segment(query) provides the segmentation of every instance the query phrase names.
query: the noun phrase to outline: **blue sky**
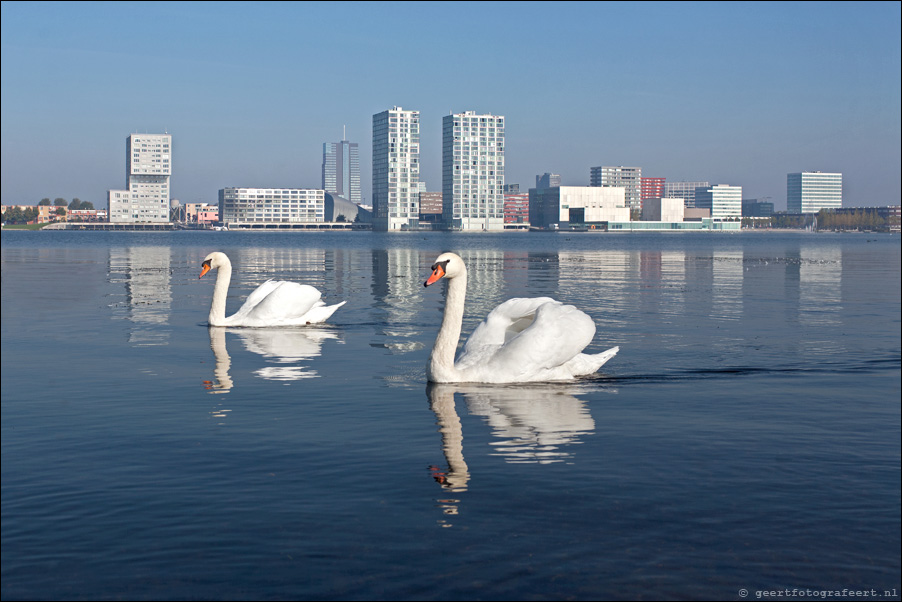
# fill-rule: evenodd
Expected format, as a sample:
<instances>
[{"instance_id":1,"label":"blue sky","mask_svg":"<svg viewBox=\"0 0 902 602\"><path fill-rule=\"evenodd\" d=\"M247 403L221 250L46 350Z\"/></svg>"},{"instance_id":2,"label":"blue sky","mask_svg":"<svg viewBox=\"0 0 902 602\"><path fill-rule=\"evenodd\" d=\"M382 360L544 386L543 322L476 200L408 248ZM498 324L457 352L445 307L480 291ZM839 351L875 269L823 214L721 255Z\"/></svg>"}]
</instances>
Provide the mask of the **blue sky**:
<instances>
[{"instance_id":1,"label":"blue sky","mask_svg":"<svg viewBox=\"0 0 902 602\"><path fill-rule=\"evenodd\" d=\"M363 194L370 201L372 115L395 106L421 111L421 176L430 190L441 190L441 118L450 112L475 111L506 116L506 182L532 187L537 173L560 173L564 185L588 185L590 167L601 165L641 166L644 175L742 186L744 198L771 197L779 210L785 208L786 173L810 170L843 172L846 206L899 204L901 200L900 2L775 3L411 2L384 3L146 2L3 2L2 7L2 87L2 203L35 203L43 197L81 198L105 207L107 190L125 186L125 138L133 132L173 134L172 196L184 202L214 201L223 186L320 188L323 142L340 140L345 125L348 139L360 143Z\"/></svg>"}]
</instances>

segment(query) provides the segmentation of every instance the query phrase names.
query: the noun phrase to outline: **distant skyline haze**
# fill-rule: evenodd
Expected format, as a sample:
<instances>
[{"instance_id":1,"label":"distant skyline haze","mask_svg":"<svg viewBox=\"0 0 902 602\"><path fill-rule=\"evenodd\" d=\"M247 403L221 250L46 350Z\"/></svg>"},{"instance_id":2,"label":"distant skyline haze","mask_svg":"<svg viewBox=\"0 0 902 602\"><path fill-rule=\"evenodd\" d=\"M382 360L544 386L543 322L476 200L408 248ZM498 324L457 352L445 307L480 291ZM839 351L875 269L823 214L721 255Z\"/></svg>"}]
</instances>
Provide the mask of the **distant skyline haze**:
<instances>
[{"instance_id":1,"label":"distant skyline haze","mask_svg":"<svg viewBox=\"0 0 902 602\"><path fill-rule=\"evenodd\" d=\"M841 172L844 206L899 205L902 186L900 2L540 3L474 2L393 3L261 2L2 2L0 78L2 101L2 203L35 204L43 197L79 198L105 207L107 191L125 184L124 142L131 133L172 134L172 197L183 202L216 202L218 189L229 187L321 188L323 143L345 139L359 144L362 201L371 204L372 117L395 106L420 113L420 178L431 192L442 190L442 117L467 110L505 117L505 182L527 190L543 172L560 174L563 186L588 186L591 166L641 166L643 176L741 186L744 198L770 198L779 210L786 209L787 174L805 171Z\"/></svg>"}]
</instances>

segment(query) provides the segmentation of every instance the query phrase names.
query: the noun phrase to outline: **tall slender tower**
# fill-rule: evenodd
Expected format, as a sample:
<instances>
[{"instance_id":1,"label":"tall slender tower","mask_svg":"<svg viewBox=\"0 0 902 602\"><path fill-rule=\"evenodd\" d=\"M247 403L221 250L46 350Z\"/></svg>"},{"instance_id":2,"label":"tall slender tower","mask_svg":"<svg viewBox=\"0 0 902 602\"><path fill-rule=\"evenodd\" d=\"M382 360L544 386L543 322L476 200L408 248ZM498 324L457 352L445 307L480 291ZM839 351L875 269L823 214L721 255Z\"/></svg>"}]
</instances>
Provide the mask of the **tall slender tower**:
<instances>
[{"instance_id":1,"label":"tall slender tower","mask_svg":"<svg viewBox=\"0 0 902 602\"><path fill-rule=\"evenodd\" d=\"M361 203L359 153L358 144L344 139L336 143L323 143L322 187L326 192L349 200L357 204Z\"/></svg>"},{"instance_id":2,"label":"tall slender tower","mask_svg":"<svg viewBox=\"0 0 902 602\"><path fill-rule=\"evenodd\" d=\"M419 112L395 107L373 116L372 191L373 213L373 228L380 231L394 231L417 227L419 219Z\"/></svg>"},{"instance_id":3,"label":"tall slender tower","mask_svg":"<svg viewBox=\"0 0 902 602\"><path fill-rule=\"evenodd\" d=\"M108 212L110 223L161 223L169 221L170 201L171 155L171 136L167 134L132 134L127 139L126 182L126 190L108 190Z\"/></svg>"},{"instance_id":4,"label":"tall slender tower","mask_svg":"<svg viewBox=\"0 0 902 602\"><path fill-rule=\"evenodd\" d=\"M443 118L443 221L447 227L456 230L472 230L487 231L504 229L504 117L488 114L477 114L471 110L461 113L448 115Z\"/></svg>"}]
</instances>

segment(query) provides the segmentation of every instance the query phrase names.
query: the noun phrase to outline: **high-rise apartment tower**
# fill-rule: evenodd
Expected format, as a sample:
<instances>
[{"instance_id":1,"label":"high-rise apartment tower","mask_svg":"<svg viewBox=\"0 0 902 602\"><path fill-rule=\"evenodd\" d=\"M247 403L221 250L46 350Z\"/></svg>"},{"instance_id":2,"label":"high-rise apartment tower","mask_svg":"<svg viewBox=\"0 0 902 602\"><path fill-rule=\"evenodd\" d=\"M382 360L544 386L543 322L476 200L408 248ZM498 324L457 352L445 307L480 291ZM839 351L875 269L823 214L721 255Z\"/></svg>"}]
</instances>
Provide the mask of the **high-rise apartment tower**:
<instances>
[{"instance_id":1,"label":"high-rise apartment tower","mask_svg":"<svg viewBox=\"0 0 902 602\"><path fill-rule=\"evenodd\" d=\"M608 166L590 167L590 187L624 187L627 206L632 210L641 210L642 205L641 200L641 167Z\"/></svg>"},{"instance_id":2,"label":"high-rise apartment tower","mask_svg":"<svg viewBox=\"0 0 902 602\"><path fill-rule=\"evenodd\" d=\"M171 134L132 134L127 139L126 182L126 190L108 190L109 219L111 223L164 223L169 221L170 207L171 149Z\"/></svg>"},{"instance_id":3,"label":"high-rise apartment tower","mask_svg":"<svg viewBox=\"0 0 902 602\"><path fill-rule=\"evenodd\" d=\"M395 107L373 116L372 191L373 213L373 228L380 231L393 231L417 227L419 220L419 112Z\"/></svg>"},{"instance_id":4,"label":"high-rise apartment tower","mask_svg":"<svg viewBox=\"0 0 902 602\"><path fill-rule=\"evenodd\" d=\"M443 221L446 227L456 230L465 230L491 231L504 229L504 117L490 114L478 114L472 111L448 115L443 118L442 188L443 192Z\"/></svg>"}]
</instances>

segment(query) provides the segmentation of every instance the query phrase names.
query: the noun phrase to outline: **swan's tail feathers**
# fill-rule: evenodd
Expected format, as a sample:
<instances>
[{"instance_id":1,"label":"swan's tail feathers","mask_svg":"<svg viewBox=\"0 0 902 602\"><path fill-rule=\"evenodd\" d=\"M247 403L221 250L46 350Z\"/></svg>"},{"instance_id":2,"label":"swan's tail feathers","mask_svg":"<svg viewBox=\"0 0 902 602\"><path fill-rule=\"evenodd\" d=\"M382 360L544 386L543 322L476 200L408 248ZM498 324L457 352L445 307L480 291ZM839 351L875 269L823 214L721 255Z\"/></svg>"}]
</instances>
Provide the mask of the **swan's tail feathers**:
<instances>
[{"instance_id":1,"label":"swan's tail feathers","mask_svg":"<svg viewBox=\"0 0 902 602\"><path fill-rule=\"evenodd\" d=\"M348 302L346 300L334 305L328 306L321 304L312 308L303 316L307 324L315 324L324 322L329 319L336 310Z\"/></svg>"},{"instance_id":2,"label":"swan's tail feathers","mask_svg":"<svg viewBox=\"0 0 902 602\"><path fill-rule=\"evenodd\" d=\"M574 376L582 376L591 374L599 370L602 366L619 352L619 347L614 347L598 354L580 354L574 358L571 366Z\"/></svg>"}]
</instances>

